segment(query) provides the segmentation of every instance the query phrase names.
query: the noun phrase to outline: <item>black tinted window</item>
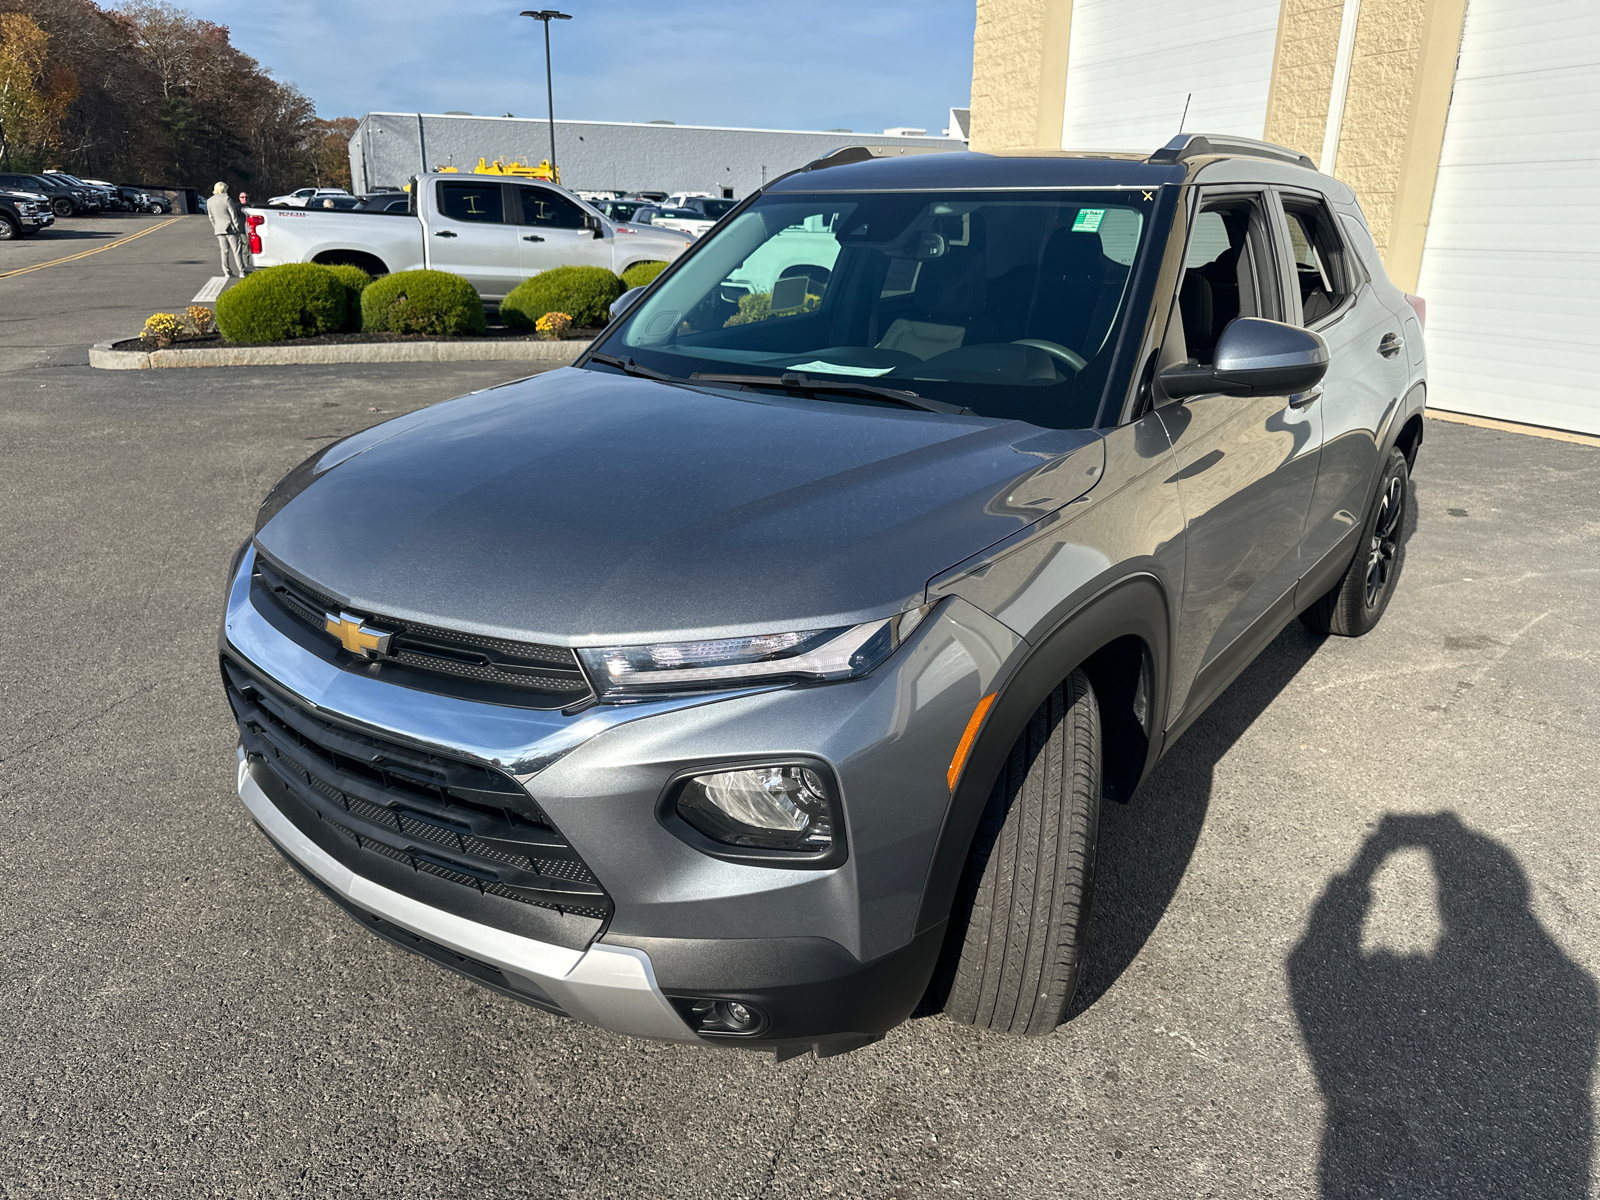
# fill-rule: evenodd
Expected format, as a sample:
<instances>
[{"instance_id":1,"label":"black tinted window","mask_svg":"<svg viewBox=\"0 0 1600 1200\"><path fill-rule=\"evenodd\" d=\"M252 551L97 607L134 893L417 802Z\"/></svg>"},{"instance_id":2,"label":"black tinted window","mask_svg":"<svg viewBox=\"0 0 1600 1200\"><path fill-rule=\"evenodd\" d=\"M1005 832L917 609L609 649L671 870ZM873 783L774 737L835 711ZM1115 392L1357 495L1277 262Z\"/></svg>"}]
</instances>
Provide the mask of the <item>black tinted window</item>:
<instances>
[{"instance_id":1,"label":"black tinted window","mask_svg":"<svg viewBox=\"0 0 1600 1200\"><path fill-rule=\"evenodd\" d=\"M1304 324L1311 325L1340 306L1353 289L1339 234L1325 206L1315 201L1284 194L1283 199L1290 245L1301 302Z\"/></svg>"},{"instance_id":2,"label":"black tinted window","mask_svg":"<svg viewBox=\"0 0 1600 1200\"><path fill-rule=\"evenodd\" d=\"M485 183L441 182L438 184L439 208L446 217L461 222L503 223L502 195L501 186L498 182Z\"/></svg>"},{"instance_id":3,"label":"black tinted window","mask_svg":"<svg viewBox=\"0 0 1600 1200\"><path fill-rule=\"evenodd\" d=\"M539 188L524 187L519 189L521 196L523 224L553 228L580 229L584 227L584 212L575 204L559 194Z\"/></svg>"}]
</instances>

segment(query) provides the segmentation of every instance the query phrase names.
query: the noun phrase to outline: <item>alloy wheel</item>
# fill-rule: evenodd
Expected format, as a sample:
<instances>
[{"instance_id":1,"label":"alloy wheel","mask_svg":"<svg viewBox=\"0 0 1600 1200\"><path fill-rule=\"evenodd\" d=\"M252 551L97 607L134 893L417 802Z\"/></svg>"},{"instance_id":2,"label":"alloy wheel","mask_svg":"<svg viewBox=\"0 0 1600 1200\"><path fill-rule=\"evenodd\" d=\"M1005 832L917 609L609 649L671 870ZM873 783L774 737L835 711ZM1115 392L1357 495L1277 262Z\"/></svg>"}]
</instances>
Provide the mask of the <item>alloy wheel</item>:
<instances>
[{"instance_id":1,"label":"alloy wheel","mask_svg":"<svg viewBox=\"0 0 1600 1200\"><path fill-rule=\"evenodd\" d=\"M1383 597L1394 575L1394 568L1399 546L1399 533L1405 506L1405 481L1402 475L1395 475L1390 479L1380 500L1369 548L1365 592L1365 604L1368 609L1374 608Z\"/></svg>"}]
</instances>

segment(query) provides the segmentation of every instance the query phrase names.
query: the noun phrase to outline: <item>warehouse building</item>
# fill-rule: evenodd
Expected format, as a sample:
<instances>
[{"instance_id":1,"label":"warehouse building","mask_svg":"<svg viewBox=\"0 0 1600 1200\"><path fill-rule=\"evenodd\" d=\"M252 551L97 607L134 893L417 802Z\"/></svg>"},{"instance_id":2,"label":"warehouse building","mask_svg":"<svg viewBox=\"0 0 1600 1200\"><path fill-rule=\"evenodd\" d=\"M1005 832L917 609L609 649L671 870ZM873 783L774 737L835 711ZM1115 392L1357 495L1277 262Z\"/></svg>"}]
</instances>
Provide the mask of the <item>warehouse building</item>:
<instances>
[{"instance_id":1,"label":"warehouse building","mask_svg":"<svg viewBox=\"0 0 1600 1200\"><path fill-rule=\"evenodd\" d=\"M1592 0L978 0L970 138L976 150L1036 147L1149 151L1181 129L1261 137L1296 148L1355 188L1394 282L1427 300L1432 407L1588 433L1600 433L1600 389L1590 372L1600 350L1600 5Z\"/></svg>"},{"instance_id":2,"label":"warehouse building","mask_svg":"<svg viewBox=\"0 0 1600 1200\"><path fill-rule=\"evenodd\" d=\"M966 110L952 110L950 136L927 137L904 131L878 135L831 132L784 131L615 122L555 121L557 160L563 185L576 190L618 190L697 191L742 198L766 181L846 145L964 147ZM450 114L378 113L364 115L350 141L351 174L356 191L404 184L411 176L449 166L471 171L481 158L537 163L549 156L549 125L542 120Z\"/></svg>"}]
</instances>

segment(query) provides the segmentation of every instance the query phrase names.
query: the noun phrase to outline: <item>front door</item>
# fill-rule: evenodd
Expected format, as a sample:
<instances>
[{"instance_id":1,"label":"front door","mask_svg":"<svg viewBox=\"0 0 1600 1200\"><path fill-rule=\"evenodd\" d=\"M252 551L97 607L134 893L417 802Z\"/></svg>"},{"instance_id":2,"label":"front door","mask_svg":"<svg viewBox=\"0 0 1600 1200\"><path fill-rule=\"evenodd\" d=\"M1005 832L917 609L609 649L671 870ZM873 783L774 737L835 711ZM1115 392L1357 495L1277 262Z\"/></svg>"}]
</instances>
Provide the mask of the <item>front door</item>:
<instances>
[{"instance_id":1,"label":"front door","mask_svg":"<svg viewBox=\"0 0 1600 1200\"><path fill-rule=\"evenodd\" d=\"M1185 570L1176 646L1171 717L1174 723L1202 708L1232 677L1239 663L1253 656L1264 631L1276 633L1276 618L1290 603L1301 571L1300 548L1317 473L1320 441L1315 420L1303 398L1283 396L1240 397L1212 394L1166 403L1157 410L1171 438L1176 458L1175 479L1186 522ZM1172 337L1181 329L1183 357L1205 365L1213 360L1218 339L1231 321L1244 315L1283 320L1284 303L1273 214L1262 192L1205 194L1193 223Z\"/></svg>"},{"instance_id":2,"label":"front door","mask_svg":"<svg viewBox=\"0 0 1600 1200\"><path fill-rule=\"evenodd\" d=\"M427 235L429 266L466 277L484 298L502 298L519 279L516 226L505 221L503 187L500 180L468 177L458 180L436 181L437 214Z\"/></svg>"},{"instance_id":3,"label":"front door","mask_svg":"<svg viewBox=\"0 0 1600 1200\"><path fill-rule=\"evenodd\" d=\"M513 190L517 197L516 210L520 274L524 278L558 266L593 266L611 269L613 265L613 239L597 236L584 219L588 214L569 198L552 189L519 183Z\"/></svg>"}]
</instances>

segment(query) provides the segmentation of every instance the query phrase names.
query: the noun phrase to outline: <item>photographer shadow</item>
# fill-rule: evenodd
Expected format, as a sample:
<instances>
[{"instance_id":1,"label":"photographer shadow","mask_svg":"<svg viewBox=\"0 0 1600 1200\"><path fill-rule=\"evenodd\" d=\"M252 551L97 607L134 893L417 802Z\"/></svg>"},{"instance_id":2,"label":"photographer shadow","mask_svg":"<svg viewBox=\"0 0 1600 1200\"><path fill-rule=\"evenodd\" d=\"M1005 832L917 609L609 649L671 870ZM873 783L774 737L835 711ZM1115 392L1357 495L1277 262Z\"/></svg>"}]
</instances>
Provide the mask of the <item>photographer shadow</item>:
<instances>
[{"instance_id":1,"label":"photographer shadow","mask_svg":"<svg viewBox=\"0 0 1600 1200\"><path fill-rule=\"evenodd\" d=\"M1585 1197L1589 1194L1592 1124L1590 1092L1600 1018L1595 982L1548 935L1530 909L1528 881L1510 852L1493 839L1468 829L1452 812L1417 816L1386 816L1345 874L1335 876L1312 911L1305 936L1287 959L1290 994L1326 1105L1319 1175L1323 1197L1515 1197L1526 1200ZM1431 860L1436 881L1440 936L1431 954L1362 950L1363 930L1373 906L1373 877L1391 855L1419 849Z\"/></svg>"}]
</instances>

